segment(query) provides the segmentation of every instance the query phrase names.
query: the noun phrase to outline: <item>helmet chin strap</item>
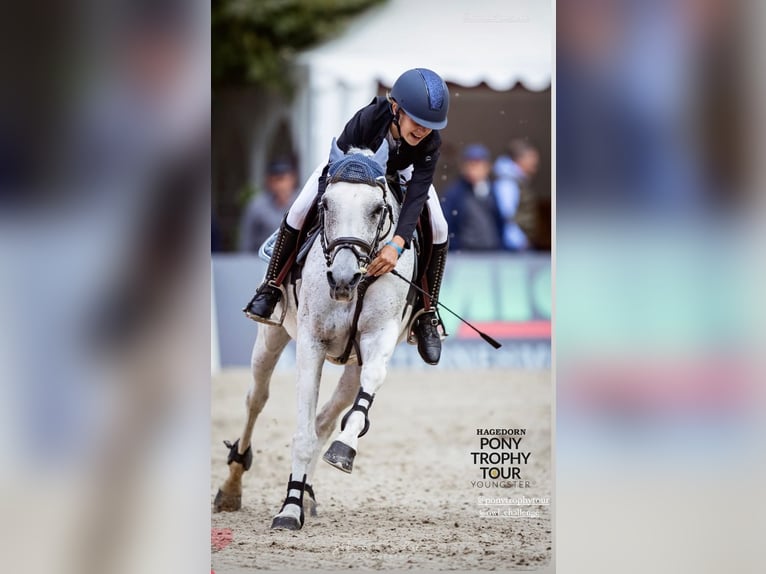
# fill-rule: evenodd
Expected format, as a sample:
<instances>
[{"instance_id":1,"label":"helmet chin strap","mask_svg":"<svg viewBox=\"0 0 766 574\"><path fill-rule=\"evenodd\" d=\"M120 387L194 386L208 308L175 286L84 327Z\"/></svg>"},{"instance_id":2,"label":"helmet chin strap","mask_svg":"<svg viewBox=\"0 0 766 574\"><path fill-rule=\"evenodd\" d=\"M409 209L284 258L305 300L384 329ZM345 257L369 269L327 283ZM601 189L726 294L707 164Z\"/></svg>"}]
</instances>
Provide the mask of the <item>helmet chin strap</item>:
<instances>
[{"instance_id":1,"label":"helmet chin strap","mask_svg":"<svg viewBox=\"0 0 766 574\"><path fill-rule=\"evenodd\" d=\"M396 153L398 154L401 145L402 139L402 132L399 121L400 114L400 110L401 111L397 103L396 112L395 110L394 114L393 122L397 129L398 137L394 137L396 144Z\"/></svg>"}]
</instances>

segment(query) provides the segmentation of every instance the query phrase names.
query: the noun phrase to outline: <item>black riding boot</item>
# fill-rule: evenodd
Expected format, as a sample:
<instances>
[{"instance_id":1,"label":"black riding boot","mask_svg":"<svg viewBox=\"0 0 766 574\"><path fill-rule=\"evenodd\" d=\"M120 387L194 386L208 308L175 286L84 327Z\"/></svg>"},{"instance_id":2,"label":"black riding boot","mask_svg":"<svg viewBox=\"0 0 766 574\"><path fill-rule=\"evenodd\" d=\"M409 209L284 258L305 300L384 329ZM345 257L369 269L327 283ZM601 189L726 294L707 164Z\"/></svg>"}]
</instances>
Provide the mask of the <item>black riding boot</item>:
<instances>
[{"instance_id":1,"label":"black riding boot","mask_svg":"<svg viewBox=\"0 0 766 574\"><path fill-rule=\"evenodd\" d=\"M434 365L439 363L441 352L441 339L438 328L439 320L436 312L436 308L447 256L448 242L432 246L433 250L426 273L426 278L430 301L424 301L425 312L418 317L414 326L414 331L418 341L417 345L420 356L427 364Z\"/></svg>"},{"instance_id":2,"label":"black riding boot","mask_svg":"<svg viewBox=\"0 0 766 574\"><path fill-rule=\"evenodd\" d=\"M299 230L294 229L288 225L285 218L282 223L264 281L258 288L254 296L243 310L247 316L255 321L269 323L275 308L281 297L280 284L277 280L296 249L299 235Z\"/></svg>"}]
</instances>

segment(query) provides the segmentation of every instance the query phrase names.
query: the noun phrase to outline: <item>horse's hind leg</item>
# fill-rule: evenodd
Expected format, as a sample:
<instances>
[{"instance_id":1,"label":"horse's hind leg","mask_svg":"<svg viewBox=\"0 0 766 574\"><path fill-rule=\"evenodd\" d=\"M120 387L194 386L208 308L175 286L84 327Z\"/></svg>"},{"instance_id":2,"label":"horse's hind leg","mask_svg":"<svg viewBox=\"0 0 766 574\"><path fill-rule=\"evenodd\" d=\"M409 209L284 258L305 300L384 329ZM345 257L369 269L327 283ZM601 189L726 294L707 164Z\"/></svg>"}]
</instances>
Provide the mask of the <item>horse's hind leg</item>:
<instances>
[{"instance_id":1,"label":"horse's hind leg","mask_svg":"<svg viewBox=\"0 0 766 574\"><path fill-rule=\"evenodd\" d=\"M228 477L217 493L214 503L214 512L239 510L241 506L242 474L249 468L252 461L251 438L255 421L262 410L269 396L269 385L273 371L283 350L290 339L284 328L261 324L251 357L252 381L246 396L247 419L240 438L233 444L227 443L230 449L228 460L229 472Z\"/></svg>"},{"instance_id":2,"label":"horse's hind leg","mask_svg":"<svg viewBox=\"0 0 766 574\"><path fill-rule=\"evenodd\" d=\"M357 450L358 439L366 433L369 427L368 412L372 404L375 394L385 380L388 362L396 345L398 334L398 325L392 320L377 332L362 335L360 343L361 351L365 361L360 373L360 386L352 408L342 419L341 432L323 456L324 460L344 472L351 473Z\"/></svg>"},{"instance_id":3,"label":"horse's hind leg","mask_svg":"<svg viewBox=\"0 0 766 574\"><path fill-rule=\"evenodd\" d=\"M360 373L362 369L357 365L347 365L344 370L332 395L316 417L317 446L314 452L308 471L308 484L312 484L312 481L321 450L334 430L339 416L353 401L359 388ZM308 490L309 498L304 500L304 509L309 511L312 516L316 516L316 500L312 490Z\"/></svg>"}]
</instances>

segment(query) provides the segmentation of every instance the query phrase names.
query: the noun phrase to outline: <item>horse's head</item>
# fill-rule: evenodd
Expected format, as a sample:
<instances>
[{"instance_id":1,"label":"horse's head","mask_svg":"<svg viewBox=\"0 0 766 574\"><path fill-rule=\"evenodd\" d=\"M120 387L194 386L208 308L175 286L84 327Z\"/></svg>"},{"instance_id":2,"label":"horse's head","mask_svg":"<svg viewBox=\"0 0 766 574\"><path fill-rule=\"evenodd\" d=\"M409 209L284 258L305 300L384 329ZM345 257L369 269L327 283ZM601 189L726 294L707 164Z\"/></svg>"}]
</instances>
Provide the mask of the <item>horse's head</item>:
<instances>
[{"instance_id":1,"label":"horse's head","mask_svg":"<svg viewBox=\"0 0 766 574\"><path fill-rule=\"evenodd\" d=\"M321 242L328 269L327 274L331 297L338 301L350 301L369 263L393 230L392 198L386 184L385 173L388 154L388 145L385 141L377 151L351 149L345 156L333 139L327 187L320 203L320 210L322 225Z\"/></svg>"}]
</instances>

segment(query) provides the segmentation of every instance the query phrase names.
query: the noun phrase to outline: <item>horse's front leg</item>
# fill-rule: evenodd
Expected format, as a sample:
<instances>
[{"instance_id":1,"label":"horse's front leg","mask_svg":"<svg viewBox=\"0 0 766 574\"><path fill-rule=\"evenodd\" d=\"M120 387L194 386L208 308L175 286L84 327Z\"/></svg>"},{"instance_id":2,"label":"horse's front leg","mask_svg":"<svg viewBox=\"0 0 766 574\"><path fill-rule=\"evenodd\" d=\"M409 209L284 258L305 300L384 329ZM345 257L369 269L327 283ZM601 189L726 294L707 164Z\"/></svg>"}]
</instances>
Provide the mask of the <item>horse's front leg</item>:
<instances>
[{"instance_id":1,"label":"horse's front leg","mask_svg":"<svg viewBox=\"0 0 766 574\"><path fill-rule=\"evenodd\" d=\"M290 339L286 331L281 327L260 325L251 358L252 382L246 397L247 418L241 436L233 443L226 443L229 448L228 460L229 474L226 480L219 490L214 501L214 512L235 511L241 508L242 474L249 469L252 462L251 438L254 425L268 398L271 376L281 354Z\"/></svg>"},{"instance_id":2,"label":"horse's front leg","mask_svg":"<svg viewBox=\"0 0 766 574\"><path fill-rule=\"evenodd\" d=\"M330 464L348 473L352 473L353 463L357 450L358 439L369 430L369 411L376 393L385 380L388 362L393 352L397 342L399 325L393 320L387 322L382 328L373 332L363 334L360 340L360 345L363 361L360 377L360 387L352 408L343 418L341 424L341 432L322 458Z\"/></svg>"},{"instance_id":3,"label":"horse's front leg","mask_svg":"<svg viewBox=\"0 0 766 574\"><path fill-rule=\"evenodd\" d=\"M309 467L306 492L310 497L304 501L304 508L313 516L317 516L317 504L311 484L322 448L330 437L335 427L338 418L345 408L352 404L360 386L360 367L354 363L346 366L332 395L317 415L316 422L317 444Z\"/></svg>"},{"instance_id":4,"label":"horse's front leg","mask_svg":"<svg viewBox=\"0 0 766 574\"><path fill-rule=\"evenodd\" d=\"M316 341L310 333L298 336L296 354L298 375L297 380L297 426L292 445L292 471L288 481L286 498L279 513L274 517L271 527L277 529L299 530L304 522L303 499L312 456L317 447L316 412L321 371L326 352L324 345Z\"/></svg>"}]
</instances>

